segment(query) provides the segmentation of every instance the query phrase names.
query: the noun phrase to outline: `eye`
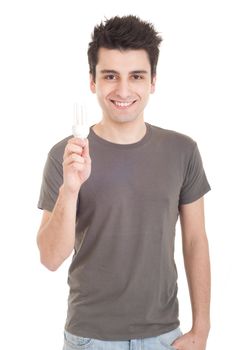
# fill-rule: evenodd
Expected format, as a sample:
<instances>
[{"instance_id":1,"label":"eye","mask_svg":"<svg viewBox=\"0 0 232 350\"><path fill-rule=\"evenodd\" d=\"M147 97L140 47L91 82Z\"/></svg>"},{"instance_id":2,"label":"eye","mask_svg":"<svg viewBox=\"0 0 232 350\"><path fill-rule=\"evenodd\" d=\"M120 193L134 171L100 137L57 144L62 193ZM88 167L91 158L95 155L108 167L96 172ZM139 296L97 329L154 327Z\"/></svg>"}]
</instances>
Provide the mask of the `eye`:
<instances>
[{"instance_id":1,"label":"eye","mask_svg":"<svg viewBox=\"0 0 232 350\"><path fill-rule=\"evenodd\" d=\"M104 76L104 79L109 80L115 80L116 78L117 77L113 74L108 74Z\"/></svg>"},{"instance_id":2,"label":"eye","mask_svg":"<svg viewBox=\"0 0 232 350\"><path fill-rule=\"evenodd\" d=\"M143 75L137 74L133 74L132 77L134 80L139 80L144 79Z\"/></svg>"}]
</instances>

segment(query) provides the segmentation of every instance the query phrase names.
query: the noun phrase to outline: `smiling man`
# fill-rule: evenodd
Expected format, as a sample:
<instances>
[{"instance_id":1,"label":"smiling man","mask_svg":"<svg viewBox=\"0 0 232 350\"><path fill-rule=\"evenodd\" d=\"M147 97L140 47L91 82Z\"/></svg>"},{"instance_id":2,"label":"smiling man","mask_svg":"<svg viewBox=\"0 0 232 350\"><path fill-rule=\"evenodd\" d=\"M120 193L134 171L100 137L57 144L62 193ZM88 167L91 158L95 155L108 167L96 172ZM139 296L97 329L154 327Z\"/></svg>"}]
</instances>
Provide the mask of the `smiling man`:
<instances>
[{"instance_id":1,"label":"smiling man","mask_svg":"<svg viewBox=\"0 0 232 350\"><path fill-rule=\"evenodd\" d=\"M91 88L92 92L96 92L99 103L102 109L104 122L109 119L109 125L116 122L118 127L118 123L128 123L139 126L143 125L143 131L145 131L145 125L143 119L143 115L144 109L148 101L150 93L154 92L155 82L155 76L151 76L151 68L146 50L123 50L100 48L98 52L98 57L99 61L96 67L96 76L91 78Z\"/></svg>"},{"instance_id":2,"label":"smiling man","mask_svg":"<svg viewBox=\"0 0 232 350\"><path fill-rule=\"evenodd\" d=\"M210 293L210 270L208 244L205 230L203 197L210 189L196 142L188 136L144 122L144 111L150 96L155 90L156 69L161 39L152 25L134 16L112 18L95 27L88 51L90 71L90 90L96 94L102 110L102 120L90 128L90 132L86 140L69 137L56 144L49 153L45 169L38 207L44 211L37 239L42 263L51 270L56 270L69 255L74 251L68 279L70 290L65 330L64 350L78 349L105 350L163 350L168 349L191 350L205 350L210 324L209 315ZM189 332L182 334L178 317L177 274L174 257L175 225L180 216L185 264L191 300L193 325Z\"/></svg>"}]
</instances>

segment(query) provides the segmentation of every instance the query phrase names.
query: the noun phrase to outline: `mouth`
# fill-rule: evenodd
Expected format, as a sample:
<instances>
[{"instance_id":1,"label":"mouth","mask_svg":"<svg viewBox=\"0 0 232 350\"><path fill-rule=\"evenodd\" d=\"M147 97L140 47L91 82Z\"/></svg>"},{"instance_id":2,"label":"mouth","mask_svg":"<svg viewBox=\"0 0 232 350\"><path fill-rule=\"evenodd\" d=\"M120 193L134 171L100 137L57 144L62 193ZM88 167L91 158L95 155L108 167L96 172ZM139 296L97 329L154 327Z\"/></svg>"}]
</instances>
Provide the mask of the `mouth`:
<instances>
[{"instance_id":1,"label":"mouth","mask_svg":"<svg viewBox=\"0 0 232 350\"><path fill-rule=\"evenodd\" d=\"M124 102L115 100L110 100L114 105L116 108L121 109L126 109L132 106L136 101L137 100Z\"/></svg>"}]
</instances>

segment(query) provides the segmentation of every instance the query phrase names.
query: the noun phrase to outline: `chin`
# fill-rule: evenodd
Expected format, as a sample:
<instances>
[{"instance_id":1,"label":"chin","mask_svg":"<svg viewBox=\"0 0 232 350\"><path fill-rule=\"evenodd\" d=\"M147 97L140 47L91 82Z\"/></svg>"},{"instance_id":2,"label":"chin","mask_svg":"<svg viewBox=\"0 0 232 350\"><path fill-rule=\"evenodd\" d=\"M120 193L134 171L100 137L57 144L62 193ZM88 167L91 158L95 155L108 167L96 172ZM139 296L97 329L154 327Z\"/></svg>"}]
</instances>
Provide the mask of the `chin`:
<instances>
[{"instance_id":1,"label":"chin","mask_svg":"<svg viewBox=\"0 0 232 350\"><path fill-rule=\"evenodd\" d=\"M125 115L126 116L121 115L123 116L113 116L112 119L116 122L120 123L124 123L133 122L139 118L135 116L131 116Z\"/></svg>"}]
</instances>

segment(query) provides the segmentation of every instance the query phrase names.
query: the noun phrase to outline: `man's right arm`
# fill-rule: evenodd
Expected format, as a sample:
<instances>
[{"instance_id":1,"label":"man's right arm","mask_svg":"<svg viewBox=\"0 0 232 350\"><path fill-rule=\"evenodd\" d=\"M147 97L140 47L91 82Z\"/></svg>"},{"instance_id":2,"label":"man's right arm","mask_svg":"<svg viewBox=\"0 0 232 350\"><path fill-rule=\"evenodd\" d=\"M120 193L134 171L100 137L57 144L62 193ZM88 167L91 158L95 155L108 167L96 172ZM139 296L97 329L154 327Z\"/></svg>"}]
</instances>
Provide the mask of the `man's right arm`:
<instances>
[{"instance_id":1,"label":"man's right arm","mask_svg":"<svg viewBox=\"0 0 232 350\"><path fill-rule=\"evenodd\" d=\"M50 271L55 271L72 252L74 248L75 238L76 214L76 208L79 191L81 186L88 178L91 172L91 160L89 154L88 140L83 141L79 139L74 138L70 139L65 149L63 163L63 176L64 180L62 185L59 190L59 194L54 208L52 212L44 210L43 216L37 237L37 242L40 252L41 263L47 267Z\"/></svg>"}]
</instances>

